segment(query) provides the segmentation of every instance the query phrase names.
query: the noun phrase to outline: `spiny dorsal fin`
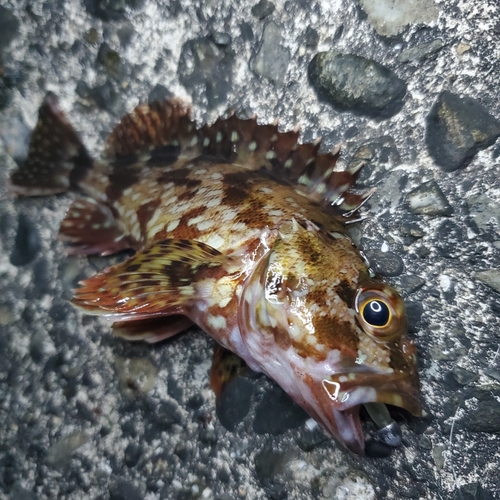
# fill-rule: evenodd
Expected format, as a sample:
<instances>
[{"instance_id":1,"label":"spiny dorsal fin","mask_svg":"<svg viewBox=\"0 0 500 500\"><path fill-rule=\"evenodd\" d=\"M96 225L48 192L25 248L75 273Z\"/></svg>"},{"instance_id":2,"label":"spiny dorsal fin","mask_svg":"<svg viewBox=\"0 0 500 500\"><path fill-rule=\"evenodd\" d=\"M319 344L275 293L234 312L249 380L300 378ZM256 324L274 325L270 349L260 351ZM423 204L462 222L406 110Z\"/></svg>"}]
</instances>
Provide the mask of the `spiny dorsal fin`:
<instances>
[{"instance_id":1,"label":"spiny dorsal fin","mask_svg":"<svg viewBox=\"0 0 500 500\"><path fill-rule=\"evenodd\" d=\"M174 159L178 157L191 158L203 156L230 163L252 170L265 169L276 178L288 182L308 197L328 205L334 204L345 210L353 210L352 202L356 200L362 203L365 198L361 195L349 196L350 203L343 203L356 178L357 171L333 171L339 155L339 147L330 153L319 154L320 140L306 144L298 144L299 131L280 132L276 124L259 125L255 118L241 119L234 114L226 119L218 119L213 125L205 125L197 129L194 122L189 118L190 106L181 100L174 98L160 103L156 102L149 105L140 105L122 119L109 138L107 146L108 157L114 158L147 153L151 158Z\"/></svg>"},{"instance_id":2,"label":"spiny dorsal fin","mask_svg":"<svg viewBox=\"0 0 500 500\"><path fill-rule=\"evenodd\" d=\"M39 110L37 125L33 131L30 140L28 156L23 165L17 170L13 172L10 178L11 188L16 194L31 196L40 196L64 192L72 187L76 187L78 181L92 165L92 161L81 142L76 132L64 115L58 104L56 96L49 92L46 96Z\"/></svg>"},{"instance_id":3,"label":"spiny dorsal fin","mask_svg":"<svg viewBox=\"0 0 500 500\"><path fill-rule=\"evenodd\" d=\"M168 239L154 242L123 263L113 266L80 283L80 288L76 289L72 302L77 307L89 314L101 314L122 321L147 319L158 316L186 314L193 302L200 298L196 283L212 270L217 269L227 261L227 257L208 245L197 241Z\"/></svg>"}]
</instances>

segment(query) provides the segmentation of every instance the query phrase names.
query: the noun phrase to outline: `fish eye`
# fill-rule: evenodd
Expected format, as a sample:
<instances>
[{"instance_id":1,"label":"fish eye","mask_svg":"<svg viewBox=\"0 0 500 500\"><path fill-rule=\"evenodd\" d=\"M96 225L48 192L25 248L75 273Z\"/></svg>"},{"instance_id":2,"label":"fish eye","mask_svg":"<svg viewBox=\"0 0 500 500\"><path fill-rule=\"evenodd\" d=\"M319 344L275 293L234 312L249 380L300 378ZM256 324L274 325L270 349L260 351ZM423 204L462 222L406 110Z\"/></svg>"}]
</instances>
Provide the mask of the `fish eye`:
<instances>
[{"instance_id":1,"label":"fish eye","mask_svg":"<svg viewBox=\"0 0 500 500\"><path fill-rule=\"evenodd\" d=\"M387 325L390 320L391 314L389 308L387 304L381 300L373 299L364 304L361 313L365 321L369 324L375 327L383 327Z\"/></svg>"},{"instance_id":2,"label":"fish eye","mask_svg":"<svg viewBox=\"0 0 500 500\"><path fill-rule=\"evenodd\" d=\"M366 333L378 340L390 340L402 335L406 329L406 312L403 300L397 292L390 286L382 283L374 282L369 282L363 284L358 290L355 299L354 307L356 312L359 324Z\"/></svg>"}]
</instances>

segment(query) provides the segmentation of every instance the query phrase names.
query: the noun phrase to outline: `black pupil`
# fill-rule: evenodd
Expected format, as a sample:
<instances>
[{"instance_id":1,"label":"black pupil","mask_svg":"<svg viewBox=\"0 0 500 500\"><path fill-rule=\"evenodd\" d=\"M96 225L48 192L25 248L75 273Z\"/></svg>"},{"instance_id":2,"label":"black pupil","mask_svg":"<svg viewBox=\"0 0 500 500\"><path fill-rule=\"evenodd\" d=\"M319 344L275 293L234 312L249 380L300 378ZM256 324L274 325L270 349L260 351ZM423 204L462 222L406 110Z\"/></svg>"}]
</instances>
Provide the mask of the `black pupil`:
<instances>
[{"instance_id":1,"label":"black pupil","mask_svg":"<svg viewBox=\"0 0 500 500\"><path fill-rule=\"evenodd\" d=\"M385 303L381 301L377 300L372 300L367 304L363 310L363 315L364 319L367 323L371 325L380 327L386 325L389 320L390 314L389 309Z\"/></svg>"}]
</instances>

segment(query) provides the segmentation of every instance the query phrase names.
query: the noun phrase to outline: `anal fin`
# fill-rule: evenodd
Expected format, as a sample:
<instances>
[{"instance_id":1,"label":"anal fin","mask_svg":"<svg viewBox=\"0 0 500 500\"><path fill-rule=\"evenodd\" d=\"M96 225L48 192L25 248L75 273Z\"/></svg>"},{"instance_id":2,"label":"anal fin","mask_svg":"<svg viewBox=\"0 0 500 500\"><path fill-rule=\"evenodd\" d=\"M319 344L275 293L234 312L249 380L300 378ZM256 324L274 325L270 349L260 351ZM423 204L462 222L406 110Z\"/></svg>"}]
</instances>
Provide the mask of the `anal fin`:
<instances>
[{"instance_id":1,"label":"anal fin","mask_svg":"<svg viewBox=\"0 0 500 500\"><path fill-rule=\"evenodd\" d=\"M191 240L179 240L171 239L154 242L123 263L113 266L80 283L81 287L76 290L72 303L87 313L103 315L118 321L131 321L163 316L183 314L188 315L191 305L197 300L205 298L202 294L211 293L210 289L205 291L196 285L206 278L227 274L222 266L228 258L206 244Z\"/></svg>"},{"instance_id":2,"label":"anal fin","mask_svg":"<svg viewBox=\"0 0 500 500\"><path fill-rule=\"evenodd\" d=\"M193 322L185 316L181 315L173 315L171 316L160 316L147 319L132 321L120 321L113 323L112 329L115 336L132 341L145 341L149 343L156 343L174 336L192 326Z\"/></svg>"},{"instance_id":3,"label":"anal fin","mask_svg":"<svg viewBox=\"0 0 500 500\"><path fill-rule=\"evenodd\" d=\"M109 208L90 199L80 199L73 202L61 224L59 235L59 240L69 243L68 253L76 255L85 255L94 254L109 255L133 247L132 243L119 227Z\"/></svg>"}]
</instances>

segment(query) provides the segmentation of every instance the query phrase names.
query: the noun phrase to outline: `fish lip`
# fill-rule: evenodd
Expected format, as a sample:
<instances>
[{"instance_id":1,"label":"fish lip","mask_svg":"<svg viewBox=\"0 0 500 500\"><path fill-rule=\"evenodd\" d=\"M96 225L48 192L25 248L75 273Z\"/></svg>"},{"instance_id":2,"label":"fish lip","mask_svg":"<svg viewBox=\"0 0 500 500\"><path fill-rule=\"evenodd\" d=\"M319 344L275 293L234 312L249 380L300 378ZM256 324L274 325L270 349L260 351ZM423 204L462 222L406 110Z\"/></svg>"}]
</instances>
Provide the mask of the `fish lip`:
<instances>
[{"instance_id":1,"label":"fish lip","mask_svg":"<svg viewBox=\"0 0 500 500\"><path fill-rule=\"evenodd\" d=\"M333 416L337 430L335 434L339 436L342 444L350 451L360 456L364 455L365 436L364 436L359 415L359 410L365 403L380 403L392 405L405 410L414 416L422 416L422 404L418 395L419 391L418 378L415 374L397 373L391 375L379 373L367 372L357 374L354 380L343 380L349 376L345 374L337 374L329 380L323 380L323 385L330 398L334 403Z\"/></svg>"}]
</instances>

